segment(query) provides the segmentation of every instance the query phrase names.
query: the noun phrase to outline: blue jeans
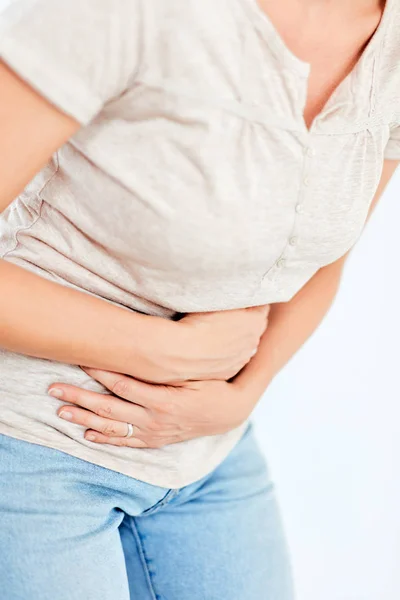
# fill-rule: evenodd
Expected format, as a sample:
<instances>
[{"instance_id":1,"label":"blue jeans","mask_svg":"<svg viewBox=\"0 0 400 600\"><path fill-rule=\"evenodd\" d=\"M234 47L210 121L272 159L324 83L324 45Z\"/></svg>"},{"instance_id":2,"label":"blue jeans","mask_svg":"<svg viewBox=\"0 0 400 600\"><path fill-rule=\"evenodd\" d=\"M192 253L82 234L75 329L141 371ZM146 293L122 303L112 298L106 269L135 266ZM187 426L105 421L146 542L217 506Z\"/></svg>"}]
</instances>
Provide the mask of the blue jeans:
<instances>
[{"instance_id":1,"label":"blue jeans","mask_svg":"<svg viewBox=\"0 0 400 600\"><path fill-rule=\"evenodd\" d=\"M267 465L259 449L251 425L226 459L212 473L195 483L177 490L157 487L73 457L62 452L0 435L0 574L1 600L293 600L290 562L272 484L269 478Z\"/></svg>"}]
</instances>

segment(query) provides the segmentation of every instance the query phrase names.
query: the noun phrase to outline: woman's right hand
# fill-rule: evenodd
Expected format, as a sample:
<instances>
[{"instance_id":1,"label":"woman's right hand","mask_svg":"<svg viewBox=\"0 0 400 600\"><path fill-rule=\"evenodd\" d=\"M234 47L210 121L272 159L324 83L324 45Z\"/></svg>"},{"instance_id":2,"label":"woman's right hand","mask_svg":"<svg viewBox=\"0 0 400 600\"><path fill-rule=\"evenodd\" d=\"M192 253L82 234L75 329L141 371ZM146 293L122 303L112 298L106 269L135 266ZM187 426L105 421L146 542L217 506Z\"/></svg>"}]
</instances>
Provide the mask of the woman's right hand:
<instances>
[{"instance_id":1,"label":"woman's right hand","mask_svg":"<svg viewBox=\"0 0 400 600\"><path fill-rule=\"evenodd\" d=\"M165 328L158 338L158 342L152 344L152 353L147 358L153 363L148 365L152 373L146 373L146 380L156 383L174 384L190 380L228 380L236 375L249 362L256 352L261 338L268 325L269 304L255 307L221 311L188 313L180 321L164 321Z\"/></svg>"}]
</instances>

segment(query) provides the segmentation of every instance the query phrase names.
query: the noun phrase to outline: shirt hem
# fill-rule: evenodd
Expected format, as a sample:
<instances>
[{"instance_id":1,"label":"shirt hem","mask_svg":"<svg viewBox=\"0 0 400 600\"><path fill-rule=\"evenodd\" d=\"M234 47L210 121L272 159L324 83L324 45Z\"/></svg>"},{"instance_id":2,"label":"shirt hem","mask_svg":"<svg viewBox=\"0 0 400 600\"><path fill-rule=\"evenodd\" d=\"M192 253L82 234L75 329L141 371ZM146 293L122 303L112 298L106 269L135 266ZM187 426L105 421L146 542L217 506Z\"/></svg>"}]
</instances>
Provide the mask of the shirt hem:
<instances>
[{"instance_id":1,"label":"shirt hem","mask_svg":"<svg viewBox=\"0 0 400 600\"><path fill-rule=\"evenodd\" d=\"M48 443L44 440L39 441L32 435L26 432L20 432L2 423L0 425L0 435L4 435L18 440L30 443L58 451L95 465L121 474L151 485L168 489L173 489L177 490L197 482L217 468L229 454L240 440L247 429L248 423L246 422L237 431L237 435L231 440L229 444L225 444L211 455L207 457L206 465L196 471L189 476L181 475L175 476L166 476L162 478L149 474L143 474L143 469L136 470L134 466L127 468L122 462L117 465L118 459L111 457L108 460L107 455L96 455L96 459L91 460L87 455L87 451L81 451L81 447L77 444L73 448L67 448L61 444ZM159 468L163 468L161 461Z\"/></svg>"}]
</instances>

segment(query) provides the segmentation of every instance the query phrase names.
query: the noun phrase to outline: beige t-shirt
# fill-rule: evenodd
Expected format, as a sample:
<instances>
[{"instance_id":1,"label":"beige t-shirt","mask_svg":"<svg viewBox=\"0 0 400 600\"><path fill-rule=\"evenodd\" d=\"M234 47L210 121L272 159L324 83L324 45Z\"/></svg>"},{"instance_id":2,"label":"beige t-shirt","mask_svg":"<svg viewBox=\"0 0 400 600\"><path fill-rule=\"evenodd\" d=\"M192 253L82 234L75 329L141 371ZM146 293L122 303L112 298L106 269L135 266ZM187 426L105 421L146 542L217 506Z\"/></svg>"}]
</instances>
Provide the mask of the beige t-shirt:
<instances>
[{"instance_id":1,"label":"beige t-shirt","mask_svg":"<svg viewBox=\"0 0 400 600\"><path fill-rule=\"evenodd\" d=\"M172 318L178 313L228 309L289 301L320 267L339 259L359 238L381 174L384 157L400 160L400 13L398 0L389 0L379 27L355 69L340 85L308 132L302 117L310 67L290 52L275 29L254 0L16 0L0 14L0 57L50 101L82 123L82 129L56 153L46 167L0 217L0 257L64 285L73 286L136 311ZM229 433L149 450L99 446L83 439L83 427L60 420L55 414L60 402L46 394L51 382L62 381L95 390L104 389L77 367L0 351L0 433L41 444L157 485L177 488L199 479L223 460L241 436L247 424Z\"/></svg>"}]
</instances>

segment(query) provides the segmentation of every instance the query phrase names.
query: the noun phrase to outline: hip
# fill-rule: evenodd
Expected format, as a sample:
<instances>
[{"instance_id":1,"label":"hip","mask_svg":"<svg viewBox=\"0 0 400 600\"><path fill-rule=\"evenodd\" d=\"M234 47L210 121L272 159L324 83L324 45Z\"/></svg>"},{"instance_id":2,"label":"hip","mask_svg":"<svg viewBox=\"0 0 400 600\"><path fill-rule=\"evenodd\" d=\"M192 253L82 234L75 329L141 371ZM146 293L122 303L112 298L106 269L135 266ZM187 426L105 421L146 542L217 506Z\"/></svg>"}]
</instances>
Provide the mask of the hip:
<instances>
[{"instance_id":1,"label":"hip","mask_svg":"<svg viewBox=\"0 0 400 600\"><path fill-rule=\"evenodd\" d=\"M85 439L83 427L60 419L56 413L62 402L48 395L47 390L50 384L57 380L97 392L110 393L103 386L94 380L78 367L46 360L29 357L0 350L0 434L62 452L88 462L143 481L150 484L168 487L175 489L194 482L213 470L229 453L242 436L247 426L246 423L232 431L225 434L200 438L163 447L159 449L137 449L95 444Z\"/></svg>"},{"instance_id":2,"label":"hip","mask_svg":"<svg viewBox=\"0 0 400 600\"><path fill-rule=\"evenodd\" d=\"M0 575L6 584L7 598L17 600L28 597L45 599L92 598L112 599L163 597L178 599L231 598L294 600L289 556L269 470L249 425L237 444L217 468L195 483L176 489L151 485L53 450L0 435Z\"/></svg>"}]
</instances>

